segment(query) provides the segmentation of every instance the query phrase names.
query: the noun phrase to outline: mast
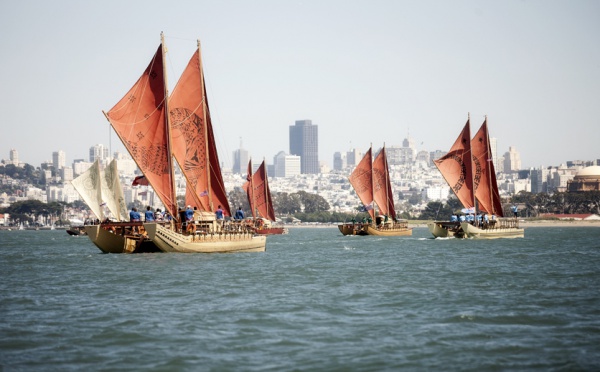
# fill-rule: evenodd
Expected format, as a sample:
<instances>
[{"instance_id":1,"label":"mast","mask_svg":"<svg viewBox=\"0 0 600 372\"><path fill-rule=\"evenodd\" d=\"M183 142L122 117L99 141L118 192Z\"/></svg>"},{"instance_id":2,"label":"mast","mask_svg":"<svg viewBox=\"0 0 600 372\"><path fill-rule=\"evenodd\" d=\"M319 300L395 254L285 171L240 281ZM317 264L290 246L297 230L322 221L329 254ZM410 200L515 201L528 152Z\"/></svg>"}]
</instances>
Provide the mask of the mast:
<instances>
[{"instance_id":1,"label":"mast","mask_svg":"<svg viewBox=\"0 0 600 372\"><path fill-rule=\"evenodd\" d=\"M471 169L471 177L472 193L471 192L472 197L473 207L475 216L477 215L476 194L474 186L475 185L473 167L473 155L471 147L469 142L469 153L470 151L469 157L471 161L470 161L468 165ZM468 114L468 118L469 132L470 134L470 111Z\"/></svg>"},{"instance_id":2,"label":"mast","mask_svg":"<svg viewBox=\"0 0 600 372\"><path fill-rule=\"evenodd\" d=\"M197 42L200 73L200 79L202 99L203 112L204 134L206 154L206 160L207 164L206 169L207 184L210 190L211 184L211 163L209 147L208 140L208 132L207 111L207 107L205 89L204 73L203 71L201 47L200 41L198 38ZM210 210L214 210L212 198L212 192L208 192L208 203Z\"/></svg>"},{"instance_id":3,"label":"mast","mask_svg":"<svg viewBox=\"0 0 600 372\"><path fill-rule=\"evenodd\" d=\"M264 189L264 196L267 214L266 218L269 219L269 212L270 208L269 201L269 194L268 181L267 168L265 163L265 159L263 156L263 160L262 164L264 171L264 176L265 176L263 181Z\"/></svg>"},{"instance_id":4,"label":"mast","mask_svg":"<svg viewBox=\"0 0 600 372\"><path fill-rule=\"evenodd\" d=\"M371 205L373 209L373 218L375 219L377 215L376 214L376 206L374 194L375 194L374 180L375 178L373 172L373 162L372 147L372 143L370 143L370 147L371 153L370 163L371 167L370 166L371 176L371 193L373 196L373 200L371 201Z\"/></svg>"},{"instance_id":5,"label":"mast","mask_svg":"<svg viewBox=\"0 0 600 372\"><path fill-rule=\"evenodd\" d=\"M494 194L495 191L493 187L492 178L496 174L492 175L493 161L491 150L491 146L490 142L489 133L487 125L487 114L484 119L485 125L485 130L487 145L487 150L486 148L488 159L486 159L488 172L489 183L490 187L489 188L490 196L489 200L491 201L492 211L492 215L496 215L495 211ZM495 174L495 169L494 172Z\"/></svg>"},{"instance_id":6,"label":"mast","mask_svg":"<svg viewBox=\"0 0 600 372\"><path fill-rule=\"evenodd\" d=\"M172 194L171 196L174 204L171 207L174 212L175 216L171 216L176 220L178 220L178 205L176 197L176 189L174 171L173 157L172 152L171 145L172 139L171 135L170 120L169 110L168 108L169 96L167 74L166 66L165 61L165 50L164 33L161 31L162 56L163 72L164 81L165 97L164 107L165 115L165 121L167 133L167 157L168 167L170 174L172 189Z\"/></svg>"},{"instance_id":7,"label":"mast","mask_svg":"<svg viewBox=\"0 0 600 372\"><path fill-rule=\"evenodd\" d=\"M389 203L389 196L388 192L389 190L388 185L390 184L389 177L389 172L386 153L385 150L385 143L384 141L382 152L383 152L383 156L385 168L385 181L386 209L389 215L390 212Z\"/></svg>"},{"instance_id":8,"label":"mast","mask_svg":"<svg viewBox=\"0 0 600 372\"><path fill-rule=\"evenodd\" d=\"M249 196L251 200L250 206L253 218L256 218L256 204L254 192L254 181L253 183L254 178L252 172L252 166L251 159L250 157L248 166L248 170L249 190L250 194Z\"/></svg>"}]
</instances>

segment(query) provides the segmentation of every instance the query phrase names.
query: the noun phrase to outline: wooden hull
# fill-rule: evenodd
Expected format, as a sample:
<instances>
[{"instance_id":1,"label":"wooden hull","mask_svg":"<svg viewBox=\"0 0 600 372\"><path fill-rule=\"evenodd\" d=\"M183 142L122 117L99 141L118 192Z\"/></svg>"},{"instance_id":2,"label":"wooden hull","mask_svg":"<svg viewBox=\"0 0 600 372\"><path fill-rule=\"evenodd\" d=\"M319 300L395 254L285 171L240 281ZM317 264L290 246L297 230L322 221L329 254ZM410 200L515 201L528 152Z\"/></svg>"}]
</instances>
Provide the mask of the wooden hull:
<instances>
[{"instance_id":1,"label":"wooden hull","mask_svg":"<svg viewBox=\"0 0 600 372\"><path fill-rule=\"evenodd\" d=\"M141 253L160 252L157 246L143 235L133 235L129 233L127 228L132 226L128 226L121 224L117 224L122 230L116 229L115 233L106 226L100 225L91 225L85 226L85 231L90 240L104 253Z\"/></svg>"},{"instance_id":2,"label":"wooden hull","mask_svg":"<svg viewBox=\"0 0 600 372\"><path fill-rule=\"evenodd\" d=\"M427 226L430 232L434 237L438 238L457 237L463 237L463 232L459 222L439 221L434 221L432 222L428 222Z\"/></svg>"},{"instance_id":3,"label":"wooden hull","mask_svg":"<svg viewBox=\"0 0 600 372\"><path fill-rule=\"evenodd\" d=\"M259 235L274 235L287 234L288 232L287 228L281 227L269 227L271 228L267 228L259 229L255 230L255 233Z\"/></svg>"},{"instance_id":4,"label":"wooden hull","mask_svg":"<svg viewBox=\"0 0 600 372\"><path fill-rule=\"evenodd\" d=\"M412 236L412 228L404 227L385 227L379 228L373 225L366 225L366 227L364 228L367 235L384 236Z\"/></svg>"},{"instance_id":5,"label":"wooden hull","mask_svg":"<svg viewBox=\"0 0 600 372\"><path fill-rule=\"evenodd\" d=\"M343 235L369 235L364 231L364 226L366 226L366 224L358 223L343 223L345 224L338 225L338 228Z\"/></svg>"},{"instance_id":6,"label":"wooden hull","mask_svg":"<svg viewBox=\"0 0 600 372\"><path fill-rule=\"evenodd\" d=\"M228 233L219 233L200 235L185 235L159 225L154 223L143 224L150 238L162 252L177 253L223 253L246 252L262 252L266 250L266 236L260 236L252 234L248 232Z\"/></svg>"},{"instance_id":7,"label":"wooden hull","mask_svg":"<svg viewBox=\"0 0 600 372\"><path fill-rule=\"evenodd\" d=\"M384 236L412 236L412 228L408 228L405 224L392 226L387 226L379 228L372 224L354 223L356 224L348 223L338 225L338 228L343 235L358 235L363 236L367 235Z\"/></svg>"},{"instance_id":8,"label":"wooden hull","mask_svg":"<svg viewBox=\"0 0 600 372\"><path fill-rule=\"evenodd\" d=\"M487 239L510 238L524 238L524 229L520 228L517 226L512 227L508 226L502 226L490 228L486 229L478 227L466 222L462 222L461 226L465 234L465 238Z\"/></svg>"}]
</instances>

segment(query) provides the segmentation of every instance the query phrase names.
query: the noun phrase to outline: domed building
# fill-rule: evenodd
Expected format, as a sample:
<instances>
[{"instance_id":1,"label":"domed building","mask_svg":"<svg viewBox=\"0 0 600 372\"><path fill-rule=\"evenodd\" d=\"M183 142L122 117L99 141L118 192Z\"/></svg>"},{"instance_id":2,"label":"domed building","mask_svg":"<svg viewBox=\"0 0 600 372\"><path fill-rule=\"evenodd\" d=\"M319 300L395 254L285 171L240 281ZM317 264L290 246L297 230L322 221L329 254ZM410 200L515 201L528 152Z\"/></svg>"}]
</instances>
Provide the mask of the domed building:
<instances>
[{"instance_id":1,"label":"domed building","mask_svg":"<svg viewBox=\"0 0 600 372\"><path fill-rule=\"evenodd\" d=\"M567 182L567 192L579 193L583 192L594 191L600 191L600 166L592 166L581 169L574 178L574 179Z\"/></svg>"}]
</instances>

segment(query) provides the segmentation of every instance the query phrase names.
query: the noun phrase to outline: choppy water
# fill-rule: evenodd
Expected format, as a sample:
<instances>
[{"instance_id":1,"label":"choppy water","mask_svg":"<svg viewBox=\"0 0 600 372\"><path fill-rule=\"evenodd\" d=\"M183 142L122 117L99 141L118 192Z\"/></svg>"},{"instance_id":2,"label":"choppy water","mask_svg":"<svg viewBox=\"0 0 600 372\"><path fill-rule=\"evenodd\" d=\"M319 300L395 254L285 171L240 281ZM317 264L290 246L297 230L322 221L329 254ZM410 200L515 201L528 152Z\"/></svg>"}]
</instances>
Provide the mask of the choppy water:
<instances>
[{"instance_id":1,"label":"choppy water","mask_svg":"<svg viewBox=\"0 0 600 372\"><path fill-rule=\"evenodd\" d=\"M336 229L291 228L289 235L268 237L267 252L240 254L166 254L104 255L84 237L69 237L65 231L0 231L0 370L128 370L297 371L466 370L599 370L600 362L600 227L535 228L526 229L526 239L485 241L446 239L430 239L426 228L416 228L412 238L343 237Z\"/></svg>"}]
</instances>

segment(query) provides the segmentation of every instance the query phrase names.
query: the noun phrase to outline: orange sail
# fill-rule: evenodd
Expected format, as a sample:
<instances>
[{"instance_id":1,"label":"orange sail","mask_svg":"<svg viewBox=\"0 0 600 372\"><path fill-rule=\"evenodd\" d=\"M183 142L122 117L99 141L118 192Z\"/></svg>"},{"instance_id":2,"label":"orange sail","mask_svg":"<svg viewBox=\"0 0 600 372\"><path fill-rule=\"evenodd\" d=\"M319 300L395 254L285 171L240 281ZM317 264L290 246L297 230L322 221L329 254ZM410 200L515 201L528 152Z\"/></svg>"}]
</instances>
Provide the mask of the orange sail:
<instances>
[{"instance_id":1,"label":"orange sail","mask_svg":"<svg viewBox=\"0 0 600 372\"><path fill-rule=\"evenodd\" d=\"M370 148L351 174L349 180L362 203L372 218L374 218L374 212L372 206L373 196L372 158L372 149Z\"/></svg>"},{"instance_id":2,"label":"orange sail","mask_svg":"<svg viewBox=\"0 0 600 372\"><path fill-rule=\"evenodd\" d=\"M215 145L207 100L199 47L190 60L184 72L178 82L169 100L169 112L171 128L171 143L172 151L187 181L186 196L186 204L196 206L201 210L214 212L220 204L226 215L231 215L230 209L227 199Z\"/></svg>"},{"instance_id":3,"label":"orange sail","mask_svg":"<svg viewBox=\"0 0 600 372\"><path fill-rule=\"evenodd\" d=\"M266 165L263 159L262 165L258 169L253 176L255 186L260 192L257 198L257 207L261 216L268 219L272 221L276 220L269 186L268 181Z\"/></svg>"},{"instance_id":4,"label":"orange sail","mask_svg":"<svg viewBox=\"0 0 600 372\"><path fill-rule=\"evenodd\" d=\"M501 202L497 185L496 176L492 157L486 118L480 128L471 141L471 146L473 166L473 184L476 198L478 202L478 209L489 214L494 214L502 217L503 215Z\"/></svg>"},{"instance_id":5,"label":"orange sail","mask_svg":"<svg viewBox=\"0 0 600 372\"><path fill-rule=\"evenodd\" d=\"M389 216L395 219L396 215L394 205L390 179L389 178L389 169L385 149L385 145L375 158L372 165L373 179L373 197L375 202L379 208L381 214Z\"/></svg>"},{"instance_id":6,"label":"orange sail","mask_svg":"<svg viewBox=\"0 0 600 372\"><path fill-rule=\"evenodd\" d=\"M163 60L163 46L162 42L150 63L140 78L120 101L110 110L105 115L138 166L163 203L167 211L176 216L176 202L171 158L168 137L168 123L165 113L167 104L166 99L167 94Z\"/></svg>"},{"instance_id":7,"label":"orange sail","mask_svg":"<svg viewBox=\"0 0 600 372\"><path fill-rule=\"evenodd\" d=\"M269 187L265 162L263 161L257 170L252 176L250 181L243 185L246 191L248 196L250 206L252 210L252 214L256 219L256 212L258 212L258 216L265 218L271 221L275 221L275 214ZM249 175L251 171L251 164L249 161Z\"/></svg>"},{"instance_id":8,"label":"orange sail","mask_svg":"<svg viewBox=\"0 0 600 372\"><path fill-rule=\"evenodd\" d=\"M465 124L464 128L447 154L440 158L434 161L434 163L459 200L465 208L470 208L474 207L474 197L472 167L470 131L470 118Z\"/></svg>"}]
</instances>

